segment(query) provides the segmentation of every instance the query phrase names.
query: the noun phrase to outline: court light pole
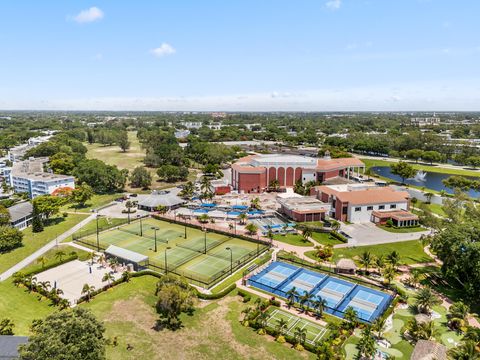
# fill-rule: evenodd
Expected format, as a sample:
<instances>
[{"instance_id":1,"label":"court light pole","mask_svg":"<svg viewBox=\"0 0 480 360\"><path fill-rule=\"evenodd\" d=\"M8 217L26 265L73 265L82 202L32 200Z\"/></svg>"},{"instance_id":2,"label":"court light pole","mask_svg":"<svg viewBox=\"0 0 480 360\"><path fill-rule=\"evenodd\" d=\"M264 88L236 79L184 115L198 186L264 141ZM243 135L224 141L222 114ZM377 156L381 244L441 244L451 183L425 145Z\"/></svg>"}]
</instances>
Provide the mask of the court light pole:
<instances>
[{"instance_id":1,"label":"court light pole","mask_svg":"<svg viewBox=\"0 0 480 360\"><path fill-rule=\"evenodd\" d=\"M157 252L157 231L160 229L157 227L151 227L152 230L154 230L154 242L155 246L154 248L154 252Z\"/></svg>"},{"instance_id":2,"label":"court light pole","mask_svg":"<svg viewBox=\"0 0 480 360\"><path fill-rule=\"evenodd\" d=\"M204 228L204 254L206 254L207 250L207 230L208 229Z\"/></svg>"},{"instance_id":3,"label":"court light pole","mask_svg":"<svg viewBox=\"0 0 480 360\"><path fill-rule=\"evenodd\" d=\"M167 250L171 249L171 247L166 247L164 254L165 254L165 274L169 273L168 272L167 254Z\"/></svg>"},{"instance_id":4,"label":"court light pole","mask_svg":"<svg viewBox=\"0 0 480 360\"><path fill-rule=\"evenodd\" d=\"M141 215L137 215L138 220L139 218L140 224L140 236L143 236L143 232L142 219Z\"/></svg>"},{"instance_id":5,"label":"court light pole","mask_svg":"<svg viewBox=\"0 0 480 360\"><path fill-rule=\"evenodd\" d=\"M228 247L225 249L230 251L230 256L231 270L230 272L232 275L233 271L233 252L231 248L229 247Z\"/></svg>"}]
</instances>

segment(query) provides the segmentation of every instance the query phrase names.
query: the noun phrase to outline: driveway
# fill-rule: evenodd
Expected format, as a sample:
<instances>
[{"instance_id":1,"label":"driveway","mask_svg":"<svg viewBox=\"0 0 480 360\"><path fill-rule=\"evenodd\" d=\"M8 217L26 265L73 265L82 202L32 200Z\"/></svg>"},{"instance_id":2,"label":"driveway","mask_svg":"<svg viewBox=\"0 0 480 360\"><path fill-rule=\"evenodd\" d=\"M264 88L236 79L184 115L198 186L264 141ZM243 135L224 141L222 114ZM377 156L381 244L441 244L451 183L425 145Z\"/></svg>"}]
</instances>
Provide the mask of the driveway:
<instances>
[{"instance_id":1,"label":"driveway","mask_svg":"<svg viewBox=\"0 0 480 360\"><path fill-rule=\"evenodd\" d=\"M339 244L334 247L341 247L360 246L381 244L413 240L419 239L422 235L426 235L430 233L430 231L403 233L394 233L383 230L372 223L363 223L359 224L342 224L341 230L352 237L349 240L348 244Z\"/></svg>"}]
</instances>

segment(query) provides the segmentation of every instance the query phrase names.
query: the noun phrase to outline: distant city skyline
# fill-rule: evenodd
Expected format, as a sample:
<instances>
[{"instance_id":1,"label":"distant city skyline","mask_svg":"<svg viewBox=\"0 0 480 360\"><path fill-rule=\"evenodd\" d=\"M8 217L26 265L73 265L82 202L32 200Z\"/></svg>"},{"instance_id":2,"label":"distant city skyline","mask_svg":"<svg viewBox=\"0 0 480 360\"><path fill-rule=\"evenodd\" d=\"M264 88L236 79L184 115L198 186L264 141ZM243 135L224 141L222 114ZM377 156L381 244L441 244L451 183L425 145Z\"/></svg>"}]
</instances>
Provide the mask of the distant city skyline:
<instances>
[{"instance_id":1,"label":"distant city skyline","mask_svg":"<svg viewBox=\"0 0 480 360\"><path fill-rule=\"evenodd\" d=\"M473 0L458 1L422 0L306 0L160 1L31 1L1 2L0 44L2 52L0 71L0 110L228 111L480 111L480 27L477 16L480 11L480 2Z\"/></svg>"}]
</instances>

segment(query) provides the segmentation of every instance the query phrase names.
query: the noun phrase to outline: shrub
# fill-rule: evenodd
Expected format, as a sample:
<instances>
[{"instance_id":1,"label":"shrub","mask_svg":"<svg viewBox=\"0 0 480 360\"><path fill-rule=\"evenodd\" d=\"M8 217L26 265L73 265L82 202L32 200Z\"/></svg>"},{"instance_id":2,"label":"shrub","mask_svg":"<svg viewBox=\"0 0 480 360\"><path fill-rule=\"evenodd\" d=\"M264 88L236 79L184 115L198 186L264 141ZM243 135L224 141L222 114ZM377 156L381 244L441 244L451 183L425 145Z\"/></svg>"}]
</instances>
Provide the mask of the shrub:
<instances>
[{"instance_id":1,"label":"shrub","mask_svg":"<svg viewBox=\"0 0 480 360\"><path fill-rule=\"evenodd\" d=\"M197 296L199 298L205 300L210 300L222 298L228 294L236 288L236 284L234 283L233 283L226 288L220 292L213 294L206 294L196 290Z\"/></svg>"}]
</instances>

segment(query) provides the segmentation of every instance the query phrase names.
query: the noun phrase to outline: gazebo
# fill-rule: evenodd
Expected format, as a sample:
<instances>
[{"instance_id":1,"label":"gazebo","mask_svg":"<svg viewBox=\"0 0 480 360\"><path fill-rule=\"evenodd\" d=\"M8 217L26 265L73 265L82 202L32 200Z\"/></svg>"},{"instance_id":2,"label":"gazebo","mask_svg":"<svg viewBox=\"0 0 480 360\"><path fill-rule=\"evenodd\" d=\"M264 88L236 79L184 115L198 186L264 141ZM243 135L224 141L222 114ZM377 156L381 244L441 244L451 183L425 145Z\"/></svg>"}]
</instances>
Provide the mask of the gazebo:
<instances>
[{"instance_id":1,"label":"gazebo","mask_svg":"<svg viewBox=\"0 0 480 360\"><path fill-rule=\"evenodd\" d=\"M357 268L357 267L355 263L352 259L341 259L337 261L335 270L337 273L341 273L354 274Z\"/></svg>"}]
</instances>

